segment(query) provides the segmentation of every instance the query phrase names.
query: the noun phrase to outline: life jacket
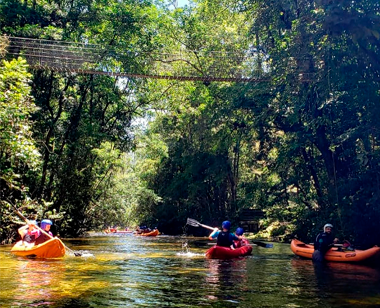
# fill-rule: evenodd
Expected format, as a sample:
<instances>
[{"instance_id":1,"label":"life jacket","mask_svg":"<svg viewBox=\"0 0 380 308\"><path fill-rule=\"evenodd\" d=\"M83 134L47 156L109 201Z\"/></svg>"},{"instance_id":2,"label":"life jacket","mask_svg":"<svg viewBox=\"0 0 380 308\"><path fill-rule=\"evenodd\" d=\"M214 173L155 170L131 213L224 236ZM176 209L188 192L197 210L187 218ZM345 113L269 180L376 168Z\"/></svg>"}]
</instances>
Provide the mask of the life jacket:
<instances>
[{"instance_id":1,"label":"life jacket","mask_svg":"<svg viewBox=\"0 0 380 308\"><path fill-rule=\"evenodd\" d=\"M28 232L24 235L23 240L24 241L28 243L32 243L36 241L36 240L39 236L40 234L38 230L34 230L32 231L26 231Z\"/></svg>"},{"instance_id":2,"label":"life jacket","mask_svg":"<svg viewBox=\"0 0 380 308\"><path fill-rule=\"evenodd\" d=\"M24 241L28 243L32 243L36 241L35 235L31 234L26 234L23 239Z\"/></svg>"},{"instance_id":3,"label":"life jacket","mask_svg":"<svg viewBox=\"0 0 380 308\"><path fill-rule=\"evenodd\" d=\"M323 255L331 248L331 244L333 244L333 239L334 239L331 233L320 232L317 236L314 243L314 250L317 251L317 250L321 252Z\"/></svg>"},{"instance_id":4,"label":"life jacket","mask_svg":"<svg viewBox=\"0 0 380 308\"><path fill-rule=\"evenodd\" d=\"M217 246L228 247L229 247L233 244L233 240L232 235L230 232L225 232L221 231L218 235L217 240Z\"/></svg>"},{"instance_id":5,"label":"life jacket","mask_svg":"<svg viewBox=\"0 0 380 308\"><path fill-rule=\"evenodd\" d=\"M235 249L236 248L240 248L240 247L248 245L249 243L247 239L244 238L240 240L235 240L233 241Z\"/></svg>"},{"instance_id":6,"label":"life jacket","mask_svg":"<svg viewBox=\"0 0 380 308\"><path fill-rule=\"evenodd\" d=\"M35 245L38 245L47 241L51 239L51 237L53 237L53 234L49 231L44 231L47 233L51 236L50 238L47 234L46 234L42 232L41 231L41 235L35 240Z\"/></svg>"}]
</instances>

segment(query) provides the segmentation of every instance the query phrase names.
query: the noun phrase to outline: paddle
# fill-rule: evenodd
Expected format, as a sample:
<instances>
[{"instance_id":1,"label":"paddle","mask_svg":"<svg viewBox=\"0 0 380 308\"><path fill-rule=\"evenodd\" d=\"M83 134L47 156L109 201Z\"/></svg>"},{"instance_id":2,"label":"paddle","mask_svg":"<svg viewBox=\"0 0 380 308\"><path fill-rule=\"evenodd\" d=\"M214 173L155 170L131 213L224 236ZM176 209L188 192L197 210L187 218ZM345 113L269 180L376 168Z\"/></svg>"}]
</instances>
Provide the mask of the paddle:
<instances>
[{"instance_id":1,"label":"paddle","mask_svg":"<svg viewBox=\"0 0 380 308\"><path fill-rule=\"evenodd\" d=\"M212 230L216 230L213 227L202 224L194 219L188 218L187 220L187 224L194 227L203 227ZM261 247L268 248L273 248L273 244L268 244L263 242L257 241L250 241L253 243Z\"/></svg>"},{"instance_id":2,"label":"paddle","mask_svg":"<svg viewBox=\"0 0 380 308\"><path fill-rule=\"evenodd\" d=\"M62 243L67 251L75 256L79 257L83 255L82 254L77 252L75 252L69 248L62 242ZM28 224L29 224L29 220L22 215L15 207L14 209L15 213ZM38 226L36 225L37 228L46 235L50 238L52 239L55 237L53 237L48 233L44 230Z\"/></svg>"},{"instance_id":3,"label":"paddle","mask_svg":"<svg viewBox=\"0 0 380 308\"><path fill-rule=\"evenodd\" d=\"M343 244L334 244L330 247L343 247ZM314 247L314 243L309 243L309 245L313 245Z\"/></svg>"},{"instance_id":4,"label":"paddle","mask_svg":"<svg viewBox=\"0 0 380 308\"><path fill-rule=\"evenodd\" d=\"M203 227L211 230L215 230L215 228L213 228L213 227L202 224L195 220L194 219L188 218L187 220L187 224L194 227Z\"/></svg>"}]
</instances>

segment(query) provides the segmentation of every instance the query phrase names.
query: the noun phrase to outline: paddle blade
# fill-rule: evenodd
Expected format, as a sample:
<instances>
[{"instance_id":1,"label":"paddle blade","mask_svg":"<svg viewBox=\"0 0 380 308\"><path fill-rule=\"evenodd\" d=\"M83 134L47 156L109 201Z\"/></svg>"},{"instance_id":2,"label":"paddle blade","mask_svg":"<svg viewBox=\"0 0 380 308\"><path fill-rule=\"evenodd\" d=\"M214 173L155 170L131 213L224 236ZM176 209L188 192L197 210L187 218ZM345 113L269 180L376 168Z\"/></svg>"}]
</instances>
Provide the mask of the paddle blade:
<instances>
[{"instance_id":1,"label":"paddle blade","mask_svg":"<svg viewBox=\"0 0 380 308\"><path fill-rule=\"evenodd\" d=\"M200 225L201 224L197 221L193 219L189 218L187 220L187 225L189 225L195 227L199 227Z\"/></svg>"}]
</instances>

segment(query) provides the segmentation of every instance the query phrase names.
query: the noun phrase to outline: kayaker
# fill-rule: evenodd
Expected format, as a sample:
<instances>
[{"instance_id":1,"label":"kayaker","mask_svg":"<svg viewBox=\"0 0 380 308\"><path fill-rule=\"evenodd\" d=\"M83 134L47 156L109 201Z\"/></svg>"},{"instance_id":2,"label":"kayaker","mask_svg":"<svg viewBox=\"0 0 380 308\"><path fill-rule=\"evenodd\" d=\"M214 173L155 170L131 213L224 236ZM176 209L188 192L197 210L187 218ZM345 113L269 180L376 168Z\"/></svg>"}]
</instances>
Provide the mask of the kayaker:
<instances>
[{"instance_id":1,"label":"kayaker","mask_svg":"<svg viewBox=\"0 0 380 308\"><path fill-rule=\"evenodd\" d=\"M150 233L152 231L149 227L145 226L143 228L143 232L141 233Z\"/></svg>"},{"instance_id":2,"label":"kayaker","mask_svg":"<svg viewBox=\"0 0 380 308\"><path fill-rule=\"evenodd\" d=\"M51 239L53 236L52 231L51 233L50 229L52 225L53 224L51 220L45 219L41 221L41 229L45 231L48 234L46 234L43 232L41 232L41 234L36 240L35 244L38 245L47 241ZM50 238L49 236L50 234Z\"/></svg>"},{"instance_id":3,"label":"kayaker","mask_svg":"<svg viewBox=\"0 0 380 308\"><path fill-rule=\"evenodd\" d=\"M37 228L37 222L33 220L29 220L31 221L28 221L28 224L18 229L18 232L20 235L24 244L26 245L31 244L35 245L34 244L36 240L40 235L41 234L39 230Z\"/></svg>"},{"instance_id":4,"label":"kayaker","mask_svg":"<svg viewBox=\"0 0 380 308\"><path fill-rule=\"evenodd\" d=\"M137 230L136 229L137 233L138 234L148 233L152 231L151 229L144 225L145 226L139 226Z\"/></svg>"},{"instance_id":5,"label":"kayaker","mask_svg":"<svg viewBox=\"0 0 380 308\"><path fill-rule=\"evenodd\" d=\"M356 250L354 248L348 240L344 240L341 247L338 247L338 251L342 251L343 252L348 251L352 251Z\"/></svg>"},{"instance_id":6,"label":"kayaker","mask_svg":"<svg viewBox=\"0 0 380 308\"><path fill-rule=\"evenodd\" d=\"M147 232L147 227L145 226L137 226L135 232L137 234L147 233L148 231Z\"/></svg>"},{"instance_id":7,"label":"kayaker","mask_svg":"<svg viewBox=\"0 0 380 308\"><path fill-rule=\"evenodd\" d=\"M233 243L234 245L234 241L239 241L241 238L232 233L230 233L231 223L228 221L224 221L222 224L222 231L221 231L217 228L215 228L213 232L209 235L209 239L213 239L217 238L217 246L228 247L232 248L230 249L235 249Z\"/></svg>"},{"instance_id":8,"label":"kayaker","mask_svg":"<svg viewBox=\"0 0 380 308\"><path fill-rule=\"evenodd\" d=\"M241 237L241 239L237 241L235 239L234 243L234 247L237 248L244 246L249 244L247 239L245 238L243 234L244 234L244 229L240 227L236 229L235 234L237 237Z\"/></svg>"},{"instance_id":9,"label":"kayaker","mask_svg":"<svg viewBox=\"0 0 380 308\"><path fill-rule=\"evenodd\" d=\"M314 251L312 256L312 260L315 262L322 262L324 261L324 257L328 250L335 244L339 241L337 238L333 239L332 231L333 225L328 223L324 225L324 231L319 233L316 238L314 244Z\"/></svg>"},{"instance_id":10,"label":"kayaker","mask_svg":"<svg viewBox=\"0 0 380 308\"><path fill-rule=\"evenodd\" d=\"M141 234L142 232L142 231L139 226L137 226L134 232L136 234Z\"/></svg>"}]
</instances>

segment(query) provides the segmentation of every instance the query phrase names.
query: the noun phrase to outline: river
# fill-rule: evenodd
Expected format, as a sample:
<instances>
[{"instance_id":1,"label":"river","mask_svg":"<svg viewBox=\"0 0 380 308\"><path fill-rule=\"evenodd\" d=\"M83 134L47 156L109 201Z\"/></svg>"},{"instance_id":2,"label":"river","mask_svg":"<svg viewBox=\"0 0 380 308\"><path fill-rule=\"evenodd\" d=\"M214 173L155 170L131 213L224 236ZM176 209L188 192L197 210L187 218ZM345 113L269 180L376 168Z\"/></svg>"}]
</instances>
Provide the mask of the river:
<instances>
[{"instance_id":1,"label":"river","mask_svg":"<svg viewBox=\"0 0 380 308\"><path fill-rule=\"evenodd\" d=\"M274 243L274 247L268 249L255 246L252 255L244 258L225 261L204 259L204 252L210 247L205 239L163 236L150 238L127 235L120 236L100 234L85 238L63 240L65 244L73 250L83 252L82 257L68 256L55 260L35 260L19 258L9 253L11 246L0 246L0 307L76 308L125 307L241 307L245 308L258 307L380 307L380 272L378 268L361 265L330 263L321 268L314 268L312 262L294 257L288 244Z\"/></svg>"}]
</instances>

